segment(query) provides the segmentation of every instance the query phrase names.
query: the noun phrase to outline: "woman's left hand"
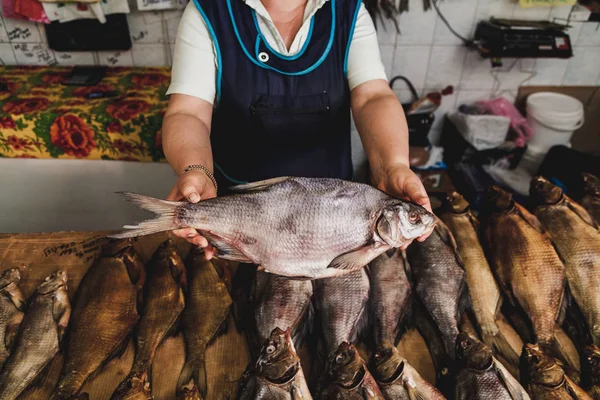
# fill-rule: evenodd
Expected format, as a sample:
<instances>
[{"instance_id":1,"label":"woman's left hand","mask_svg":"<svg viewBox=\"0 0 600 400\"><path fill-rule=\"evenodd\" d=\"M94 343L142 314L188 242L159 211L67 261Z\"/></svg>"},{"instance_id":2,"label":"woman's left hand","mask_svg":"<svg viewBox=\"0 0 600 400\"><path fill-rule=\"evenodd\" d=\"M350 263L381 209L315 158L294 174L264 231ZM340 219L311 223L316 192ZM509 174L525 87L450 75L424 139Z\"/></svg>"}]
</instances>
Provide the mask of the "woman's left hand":
<instances>
[{"instance_id":1,"label":"woman's left hand","mask_svg":"<svg viewBox=\"0 0 600 400\"><path fill-rule=\"evenodd\" d=\"M405 164L397 164L384 169L380 171L372 171L372 177L373 183L376 187L393 196L421 205L430 212L432 212L431 204L426 191L421 181L415 173ZM429 231L417 239L420 242L424 241L433 231ZM402 247L406 248L408 244Z\"/></svg>"}]
</instances>

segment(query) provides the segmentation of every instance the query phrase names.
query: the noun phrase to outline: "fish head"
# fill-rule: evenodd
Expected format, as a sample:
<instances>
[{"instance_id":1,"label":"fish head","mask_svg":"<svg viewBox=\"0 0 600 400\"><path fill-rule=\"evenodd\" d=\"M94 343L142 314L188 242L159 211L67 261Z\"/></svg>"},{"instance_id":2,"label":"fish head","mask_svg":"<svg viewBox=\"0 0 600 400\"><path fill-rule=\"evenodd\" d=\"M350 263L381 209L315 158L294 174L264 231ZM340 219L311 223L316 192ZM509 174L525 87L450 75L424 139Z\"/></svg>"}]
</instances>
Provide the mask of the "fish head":
<instances>
[{"instance_id":1,"label":"fish head","mask_svg":"<svg viewBox=\"0 0 600 400\"><path fill-rule=\"evenodd\" d=\"M491 349L480 341L464 332L461 332L457 337L455 346L457 358L467 367L479 370L484 370L488 368L493 361Z\"/></svg>"},{"instance_id":2,"label":"fish head","mask_svg":"<svg viewBox=\"0 0 600 400\"><path fill-rule=\"evenodd\" d=\"M283 330L279 328L275 328L271 333L270 337L264 343L260 354L256 364L256 369L263 377L272 382L277 383L284 383L293 379L300 368L300 362L292 341L290 328Z\"/></svg>"},{"instance_id":3,"label":"fish head","mask_svg":"<svg viewBox=\"0 0 600 400\"><path fill-rule=\"evenodd\" d=\"M583 173L584 191L588 194L593 196L600 197L600 178L590 173Z\"/></svg>"},{"instance_id":4,"label":"fish head","mask_svg":"<svg viewBox=\"0 0 600 400\"><path fill-rule=\"evenodd\" d=\"M59 270L46 277L45 279L39 286L37 290L38 293L43 295L55 292L61 288L66 288L67 282L67 274L65 270Z\"/></svg>"},{"instance_id":5,"label":"fish head","mask_svg":"<svg viewBox=\"0 0 600 400\"><path fill-rule=\"evenodd\" d=\"M514 201L511 194L508 192L495 185L493 185L487 188L486 195L486 202L488 207L492 210L500 212L507 210L512 208Z\"/></svg>"},{"instance_id":6,"label":"fish head","mask_svg":"<svg viewBox=\"0 0 600 400\"><path fill-rule=\"evenodd\" d=\"M529 373L530 378L533 382L547 386L557 386L563 383L565 374L561 367L556 362L553 358L545 354L539 345L527 343L524 346L521 357L522 362Z\"/></svg>"},{"instance_id":7,"label":"fish head","mask_svg":"<svg viewBox=\"0 0 600 400\"><path fill-rule=\"evenodd\" d=\"M443 210L449 212L459 214L463 213L468 210L470 205L468 201L459 193L454 191L447 194L443 202Z\"/></svg>"},{"instance_id":8,"label":"fish head","mask_svg":"<svg viewBox=\"0 0 600 400\"><path fill-rule=\"evenodd\" d=\"M102 251L101 249L102 256L106 257L110 257L115 256L120 253L124 250L128 248L133 246L133 238L128 238L126 239L108 239L106 243L102 247Z\"/></svg>"},{"instance_id":9,"label":"fish head","mask_svg":"<svg viewBox=\"0 0 600 400\"><path fill-rule=\"evenodd\" d=\"M530 187L530 195L535 202L535 203L543 205L555 204L562 198L563 192L561 188L557 186L552 183L547 179L541 176L536 176L531 180Z\"/></svg>"},{"instance_id":10,"label":"fish head","mask_svg":"<svg viewBox=\"0 0 600 400\"><path fill-rule=\"evenodd\" d=\"M327 370L333 381L344 387L354 387L360 384L366 372L363 360L355 347L351 344L347 342L342 342L338 347L337 351L332 354L329 358Z\"/></svg>"},{"instance_id":11,"label":"fish head","mask_svg":"<svg viewBox=\"0 0 600 400\"><path fill-rule=\"evenodd\" d=\"M138 399L142 398L147 399L151 398L151 387L147 372L143 372L139 373L135 373L129 376L118 387L112 397L124 400L132 399Z\"/></svg>"},{"instance_id":12,"label":"fish head","mask_svg":"<svg viewBox=\"0 0 600 400\"><path fill-rule=\"evenodd\" d=\"M397 348L390 343L386 343L381 346L371 355L370 362L370 369L377 380L385 383L394 381L402 374L404 366L404 361Z\"/></svg>"},{"instance_id":13,"label":"fish head","mask_svg":"<svg viewBox=\"0 0 600 400\"><path fill-rule=\"evenodd\" d=\"M5 271L0 276L0 289L4 289L6 287L11 284L15 284L19 282L21 278L19 269L17 268L13 268Z\"/></svg>"},{"instance_id":14,"label":"fish head","mask_svg":"<svg viewBox=\"0 0 600 400\"><path fill-rule=\"evenodd\" d=\"M384 208L378 221L376 228L377 234L389 245L393 247L400 247L404 244L423 235L434 228L436 221L435 216L419 205L412 203L403 201Z\"/></svg>"},{"instance_id":15,"label":"fish head","mask_svg":"<svg viewBox=\"0 0 600 400\"><path fill-rule=\"evenodd\" d=\"M585 347L583 353L584 357L583 357L581 365L582 375L582 380L593 383L595 385L600 385L600 348L592 344Z\"/></svg>"}]
</instances>

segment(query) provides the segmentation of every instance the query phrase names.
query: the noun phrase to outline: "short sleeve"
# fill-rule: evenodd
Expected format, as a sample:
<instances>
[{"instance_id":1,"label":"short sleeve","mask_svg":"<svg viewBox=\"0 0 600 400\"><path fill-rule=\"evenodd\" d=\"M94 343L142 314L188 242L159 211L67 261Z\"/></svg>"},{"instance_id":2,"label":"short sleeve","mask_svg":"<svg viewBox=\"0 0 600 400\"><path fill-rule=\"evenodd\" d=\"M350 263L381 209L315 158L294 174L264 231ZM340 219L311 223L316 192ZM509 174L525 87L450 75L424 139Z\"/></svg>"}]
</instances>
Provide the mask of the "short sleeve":
<instances>
[{"instance_id":1,"label":"short sleeve","mask_svg":"<svg viewBox=\"0 0 600 400\"><path fill-rule=\"evenodd\" d=\"M369 80L382 79L387 80L386 73L381 58L375 27L371 18L363 3L361 3L349 49L347 71L347 77L349 84L350 90Z\"/></svg>"},{"instance_id":2,"label":"short sleeve","mask_svg":"<svg viewBox=\"0 0 600 400\"><path fill-rule=\"evenodd\" d=\"M213 42L205 21L193 2L190 2L184 12L178 27L172 66L171 81L167 94L184 94L197 97L214 104L216 93L216 82L217 62Z\"/></svg>"}]
</instances>

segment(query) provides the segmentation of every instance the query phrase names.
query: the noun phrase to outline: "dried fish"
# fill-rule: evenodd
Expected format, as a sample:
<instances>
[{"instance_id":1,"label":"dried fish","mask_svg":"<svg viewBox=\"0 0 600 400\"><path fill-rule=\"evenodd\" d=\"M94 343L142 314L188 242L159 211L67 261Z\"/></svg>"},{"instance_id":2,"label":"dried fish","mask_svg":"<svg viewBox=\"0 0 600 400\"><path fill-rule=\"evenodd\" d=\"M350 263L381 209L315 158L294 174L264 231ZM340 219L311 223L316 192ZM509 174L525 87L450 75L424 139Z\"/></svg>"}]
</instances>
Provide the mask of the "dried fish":
<instances>
[{"instance_id":1,"label":"dried fish","mask_svg":"<svg viewBox=\"0 0 600 400\"><path fill-rule=\"evenodd\" d=\"M438 221L433 233L425 241L411 245L406 252L410 266L414 290L420 301L424 305L440 332L442 336L446 352L450 358L454 359L454 351L460 317L469 304L468 291L465 279L466 274L453 237L446 225L442 222Z\"/></svg>"},{"instance_id":2,"label":"dried fish","mask_svg":"<svg viewBox=\"0 0 600 400\"><path fill-rule=\"evenodd\" d=\"M231 189L235 194L209 199L194 204L185 202L170 202L130 193L125 194L126 198L141 207L158 214L157 218L132 226L124 226L129 230L111 237L132 237L189 226L198 230L217 248L220 258L258 265L267 272L288 276L314 279L342 275L350 271L361 269L373 259L389 249L407 244L431 229L435 221L433 215L420 206L392 197L369 185L336 179L282 177L259 182L236 186Z\"/></svg>"},{"instance_id":3,"label":"dried fish","mask_svg":"<svg viewBox=\"0 0 600 400\"><path fill-rule=\"evenodd\" d=\"M600 348L594 345L590 345L585 347L581 361L582 366L581 387L586 390L591 397L595 400L600 400Z\"/></svg>"},{"instance_id":4,"label":"dried fish","mask_svg":"<svg viewBox=\"0 0 600 400\"><path fill-rule=\"evenodd\" d=\"M69 399L76 395L90 375L116 356L122 355L126 348L129 336L138 321L145 275L144 265L132 246L131 239L108 244L103 248L101 257L90 267L78 288L68 337L62 374L52 399Z\"/></svg>"},{"instance_id":5,"label":"dried fish","mask_svg":"<svg viewBox=\"0 0 600 400\"><path fill-rule=\"evenodd\" d=\"M226 328L225 324L231 308L232 300L227 288L216 268L215 264L205 259L202 249L194 247L186 260L188 283L186 294L186 306L182 313L181 319L186 347L186 360L180 375L177 387L178 398L185 398L186 393L193 393L198 391L204 398L208 392L205 364L205 353L207 348L222 329ZM205 307L208 303L211 307Z\"/></svg>"},{"instance_id":6,"label":"dried fish","mask_svg":"<svg viewBox=\"0 0 600 400\"><path fill-rule=\"evenodd\" d=\"M497 279L509 301L514 305L519 304L531 320L536 341L546 350L567 363L572 363L567 352L555 336L555 330L560 320L566 282L565 267L558 255L549 237L543 229L538 219L512 199L512 195L496 186L491 186L487 193L487 206L490 210L486 223L485 234L486 244L490 257L490 263Z\"/></svg>"},{"instance_id":7,"label":"dried fish","mask_svg":"<svg viewBox=\"0 0 600 400\"><path fill-rule=\"evenodd\" d=\"M53 358L57 354L70 318L71 308L68 298L67 287L67 273L63 270L59 270L46 278L37 289L29 303L27 312L19 328L14 349L5 362L0 377L0 398L4 400L14 400L26 389Z\"/></svg>"},{"instance_id":8,"label":"dried fish","mask_svg":"<svg viewBox=\"0 0 600 400\"><path fill-rule=\"evenodd\" d=\"M596 222L600 223L600 178L588 173L583 173L584 186L584 190L585 194L581 200L581 204L589 213L594 218Z\"/></svg>"},{"instance_id":9,"label":"dried fish","mask_svg":"<svg viewBox=\"0 0 600 400\"><path fill-rule=\"evenodd\" d=\"M20 276L19 268L14 268L4 271L0 277L0 371L1 366L8 357L12 349L19 326L23 319L26 306L25 300L19 288Z\"/></svg>"},{"instance_id":10,"label":"dried fish","mask_svg":"<svg viewBox=\"0 0 600 400\"><path fill-rule=\"evenodd\" d=\"M184 293L186 282L186 272L184 263L177 251L177 247L172 239L168 239L160 245L153 255L147 268L147 281L144 288L144 302L138 324L135 330L135 336L136 352L132 368L127 377L121 383L113 394L112 399L152 399L149 377L152 364L157 348L174 326L184 308Z\"/></svg>"}]
</instances>

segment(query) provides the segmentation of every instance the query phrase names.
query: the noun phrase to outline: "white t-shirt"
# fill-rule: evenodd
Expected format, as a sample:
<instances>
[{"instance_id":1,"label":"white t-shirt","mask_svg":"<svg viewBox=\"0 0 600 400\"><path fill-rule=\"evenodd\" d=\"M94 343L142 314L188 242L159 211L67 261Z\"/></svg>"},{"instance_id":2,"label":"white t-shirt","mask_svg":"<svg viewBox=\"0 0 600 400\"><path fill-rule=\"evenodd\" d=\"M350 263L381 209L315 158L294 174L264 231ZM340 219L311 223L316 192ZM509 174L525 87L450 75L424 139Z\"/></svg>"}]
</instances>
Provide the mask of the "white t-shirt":
<instances>
[{"instance_id":1,"label":"white t-shirt","mask_svg":"<svg viewBox=\"0 0 600 400\"><path fill-rule=\"evenodd\" d=\"M200 98L213 104L216 94L216 83L217 61L215 49L205 22L193 1L190 1L184 12L178 28L172 67L171 82L167 94L185 94ZM361 2L349 51L347 76L350 90L367 81L377 79L387 79L380 55L376 33L372 19ZM260 0L233 0L243 1L256 12L259 28L270 46L279 53L288 56L293 56L301 50L310 30L310 19L328 0L308 0L305 9L303 23L288 51L270 16Z\"/></svg>"}]
</instances>

